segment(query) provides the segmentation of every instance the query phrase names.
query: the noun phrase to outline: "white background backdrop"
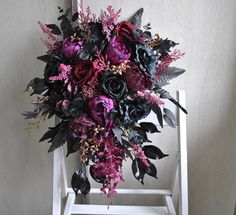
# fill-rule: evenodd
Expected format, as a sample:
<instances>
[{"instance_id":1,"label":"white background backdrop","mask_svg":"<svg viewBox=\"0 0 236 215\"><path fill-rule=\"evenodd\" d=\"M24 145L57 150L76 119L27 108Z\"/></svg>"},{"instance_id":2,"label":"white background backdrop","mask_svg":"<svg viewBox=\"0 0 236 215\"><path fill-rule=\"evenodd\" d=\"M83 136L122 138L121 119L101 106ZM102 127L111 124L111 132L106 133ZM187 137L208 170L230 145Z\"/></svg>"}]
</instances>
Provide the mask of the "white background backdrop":
<instances>
[{"instance_id":1,"label":"white background backdrop","mask_svg":"<svg viewBox=\"0 0 236 215\"><path fill-rule=\"evenodd\" d=\"M176 0L128 0L85 0L90 6L98 11L110 3L116 8L122 8L124 18L128 17L140 7L144 7L144 24L151 21L154 31L179 43L181 48L187 54L177 65L188 70L183 76L172 83L171 90L181 88L186 90L187 100L187 106L189 113L187 120L188 128L189 185L190 215L232 215L236 197L236 134L235 130L236 126L236 34L236 2L232 0ZM0 215L7 215L21 214L26 215L46 215L51 213L52 169L52 155L47 153L48 145L43 143L38 145L37 141L50 123L43 123L38 131L29 136L23 131L27 123L21 119L20 112L30 108L30 99L22 93L26 84L33 77L41 75L44 65L35 58L46 51L38 39L42 36L36 22L40 20L46 23L53 23L58 16L56 6L69 6L71 2L62 0L46 1L27 0L15 1L9 0L1 1L0 14L0 76ZM173 146L174 130L164 130L163 134L152 138L163 150L171 155L168 159L160 161L157 165L159 169L158 173L159 181L146 180L146 187L160 186L165 188L169 183L168 176L171 176L171 163L175 154ZM125 171L126 183L122 186L139 186L131 174ZM70 173L72 173L76 165L76 155L70 157Z\"/></svg>"}]
</instances>

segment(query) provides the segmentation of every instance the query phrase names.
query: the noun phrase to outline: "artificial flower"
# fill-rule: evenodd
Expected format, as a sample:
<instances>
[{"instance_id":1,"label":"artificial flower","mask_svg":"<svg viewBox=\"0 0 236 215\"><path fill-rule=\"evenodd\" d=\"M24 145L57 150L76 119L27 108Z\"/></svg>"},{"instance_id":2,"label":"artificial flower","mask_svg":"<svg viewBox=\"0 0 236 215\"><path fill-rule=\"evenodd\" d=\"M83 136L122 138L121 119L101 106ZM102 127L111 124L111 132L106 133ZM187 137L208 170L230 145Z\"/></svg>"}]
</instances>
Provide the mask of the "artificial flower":
<instances>
[{"instance_id":1,"label":"artificial flower","mask_svg":"<svg viewBox=\"0 0 236 215\"><path fill-rule=\"evenodd\" d=\"M144 90L148 88L149 89L152 85L152 81L145 73L141 71L137 65L133 64L127 71L125 74L125 78L128 88L132 91L137 91Z\"/></svg>"},{"instance_id":2,"label":"artificial flower","mask_svg":"<svg viewBox=\"0 0 236 215\"><path fill-rule=\"evenodd\" d=\"M129 59L131 55L131 51L124 40L123 39L116 36L114 36L110 41L107 48L106 53L107 51L107 58L112 64L116 64L114 65L120 64L128 60L130 60Z\"/></svg>"},{"instance_id":3,"label":"artificial flower","mask_svg":"<svg viewBox=\"0 0 236 215\"><path fill-rule=\"evenodd\" d=\"M101 83L101 87L104 93L110 97L116 100L120 100L126 95L128 91L127 88L126 83L121 75L117 74L114 74L110 72L106 72L103 76Z\"/></svg>"},{"instance_id":4,"label":"artificial flower","mask_svg":"<svg viewBox=\"0 0 236 215\"><path fill-rule=\"evenodd\" d=\"M80 42L73 42L68 39L66 39L63 41L62 48L62 52L65 57L65 58L70 59L78 55L81 49L81 47L82 43Z\"/></svg>"},{"instance_id":5,"label":"artificial flower","mask_svg":"<svg viewBox=\"0 0 236 215\"><path fill-rule=\"evenodd\" d=\"M91 117L102 126L106 126L110 127L112 125L112 121L110 117L110 114L113 109L115 106L115 101L112 99L106 96L100 95L102 96L95 97L89 101L88 105L89 107Z\"/></svg>"}]
</instances>

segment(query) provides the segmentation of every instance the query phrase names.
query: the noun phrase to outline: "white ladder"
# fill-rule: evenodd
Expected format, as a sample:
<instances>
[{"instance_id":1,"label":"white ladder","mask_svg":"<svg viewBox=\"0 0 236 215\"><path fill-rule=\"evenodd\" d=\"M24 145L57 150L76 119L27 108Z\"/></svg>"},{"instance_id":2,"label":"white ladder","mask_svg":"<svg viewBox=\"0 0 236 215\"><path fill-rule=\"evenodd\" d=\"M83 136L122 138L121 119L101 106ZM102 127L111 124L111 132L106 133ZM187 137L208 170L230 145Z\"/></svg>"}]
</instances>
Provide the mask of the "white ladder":
<instances>
[{"instance_id":1,"label":"white ladder","mask_svg":"<svg viewBox=\"0 0 236 215\"><path fill-rule=\"evenodd\" d=\"M187 149L186 126L186 115L182 111L178 109L178 157L176 165L176 171L173 179L172 186L169 190L157 189L117 189L117 193L121 195L133 194L146 195L155 194L163 197L165 204L164 206L159 206L155 207L151 206L129 206L123 205L109 206L109 210L106 205L77 204L75 204L76 197L72 188L68 188L64 155L64 152L62 146L54 151L53 166L53 202L52 215L61 215L63 211L64 215L77 214L84 214L102 215L106 214L115 215L176 215L178 209L180 215L188 215L188 190L187 167ZM185 108L185 92L181 90L177 90L177 101ZM99 194L101 193L100 189L91 189L90 194ZM62 199L66 197L66 203L64 209L62 211Z\"/></svg>"}]
</instances>

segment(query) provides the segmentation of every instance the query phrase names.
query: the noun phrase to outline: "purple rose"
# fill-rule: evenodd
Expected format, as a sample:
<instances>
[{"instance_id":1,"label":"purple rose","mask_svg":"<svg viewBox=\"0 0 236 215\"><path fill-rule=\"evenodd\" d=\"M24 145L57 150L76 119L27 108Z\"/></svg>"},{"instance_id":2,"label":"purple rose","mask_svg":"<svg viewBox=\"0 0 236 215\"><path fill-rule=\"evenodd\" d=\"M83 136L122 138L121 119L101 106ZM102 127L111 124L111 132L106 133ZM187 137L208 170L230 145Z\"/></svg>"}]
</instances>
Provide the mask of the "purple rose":
<instances>
[{"instance_id":1,"label":"purple rose","mask_svg":"<svg viewBox=\"0 0 236 215\"><path fill-rule=\"evenodd\" d=\"M102 126L111 126L112 122L112 121L110 118L110 114L111 110L115 107L115 103L114 100L105 96L97 96L99 97L95 97L89 101L89 106L91 117L95 120Z\"/></svg>"},{"instance_id":2,"label":"purple rose","mask_svg":"<svg viewBox=\"0 0 236 215\"><path fill-rule=\"evenodd\" d=\"M138 66L134 64L133 63L125 74L125 77L126 83L129 89L135 92L135 91L139 91L151 88L152 84L152 82L150 78L144 73L140 70Z\"/></svg>"},{"instance_id":3,"label":"purple rose","mask_svg":"<svg viewBox=\"0 0 236 215\"><path fill-rule=\"evenodd\" d=\"M107 48L107 58L111 63L116 65L119 64L123 63L123 62L128 60L130 58L131 54L131 52L129 48L122 38L121 38L114 36L110 41Z\"/></svg>"},{"instance_id":4,"label":"purple rose","mask_svg":"<svg viewBox=\"0 0 236 215\"><path fill-rule=\"evenodd\" d=\"M62 51L65 57L65 58L69 59L76 55L79 51L80 53L81 48L81 44L82 46L81 42L73 42L68 39L65 39L63 42L62 47Z\"/></svg>"},{"instance_id":5,"label":"purple rose","mask_svg":"<svg viewBox=\"0 0 236 215\"><path fill-rule=\"evenodd\" d=\"M94 126L96 125L94 121L86 116L79 116L81 117L77 117L73 119L72 119L69 125L69 129L70 135L74 137L75 138L87 139L93 130Z\"/></svg>"}]
</instances>

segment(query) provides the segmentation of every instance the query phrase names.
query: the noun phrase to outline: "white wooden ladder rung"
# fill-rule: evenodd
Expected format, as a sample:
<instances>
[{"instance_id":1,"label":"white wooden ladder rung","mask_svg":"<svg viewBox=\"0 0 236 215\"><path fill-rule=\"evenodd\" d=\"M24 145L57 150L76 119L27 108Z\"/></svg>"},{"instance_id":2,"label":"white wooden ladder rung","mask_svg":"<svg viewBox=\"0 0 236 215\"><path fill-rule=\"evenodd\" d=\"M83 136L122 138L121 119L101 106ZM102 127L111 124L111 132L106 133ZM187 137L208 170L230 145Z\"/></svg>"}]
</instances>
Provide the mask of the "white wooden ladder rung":
<instances>
[{"instance_id":1,"label":"white wooden ladder rung","mask_svg":"<svg viewBox=\"0 0 236 215\"><path fill-rule=\"evenodd\" d=\"M72 188L68 188L64 155L63 149L59 148L54 151L53 176L53 208L52 215L61 215L63 210L64 211L63 215L79 214L89 215L87 214L96 215L108 214L115 215L176 215L177 208L179 211L179 215L188 215L188 191L187 168L187 150L186 127L186 116L178 108L178 118L179 122L178 131L178 155L176 167L176 173L173 180L172 187L170 190L166 189L117 189L118 195L130 195L134 194L143 195L161 195L166 205L157 207L151 206L140 206L118 205L113 205L107 208L107 205L76 204L75 203L76 198ZM184 108L185 106L185 91L177 91L177 99ZM100 189L92 188L89 194L101 194ZM62 198L67 196L65 208L61 210L62 206Z\"/></svg>"}]
</instances>

